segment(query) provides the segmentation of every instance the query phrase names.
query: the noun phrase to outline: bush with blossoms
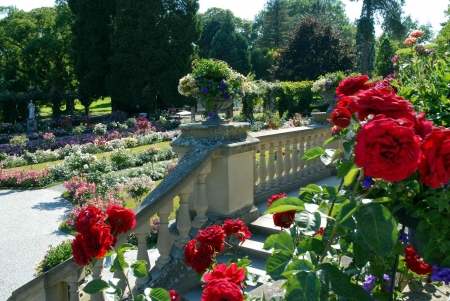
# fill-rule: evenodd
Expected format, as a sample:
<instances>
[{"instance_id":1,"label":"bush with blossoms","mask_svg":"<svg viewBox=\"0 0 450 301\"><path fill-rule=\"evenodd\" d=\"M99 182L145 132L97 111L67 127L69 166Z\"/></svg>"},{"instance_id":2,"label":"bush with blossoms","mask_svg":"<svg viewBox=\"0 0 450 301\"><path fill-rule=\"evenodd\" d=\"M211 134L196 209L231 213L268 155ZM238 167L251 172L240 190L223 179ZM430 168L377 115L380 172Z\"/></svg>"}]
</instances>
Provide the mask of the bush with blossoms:
<instances>
[{"instance_id":1,"label":"bush with blossoms","mask_svg":"<svg viewBox=\"0 0 450 301\"><path fill-rule=\"evenodd\" d=\"M179 297L174 290L168 291L161 288L151 289L146 289L144 293L134 296L128 278L127 268L129 268L132 274L137 278L142 278L148 275L145 261L139 259L133 263L129 264L125 261L125 251L135 248L129 244L123 244L117 248L115 252L113 248L117 241L119 234L128 232L135 226L136 222L134 211L117 205L112 205L107 208L105 212L94 206L87 207L79 213L75 221L75 228L77 233L72 243L72 250L74 261L79 265L85 266L90 264L94 265L98 259L110 256L115 253L117 254L113 260L113 267L114 271L124 273L126 285L132 300L148 300L147 297L163 301L179 300ZM115 300L119 300L122 296L122 292L118 282L113 280L108 282L100 279L96 279L89 282L83 289L84 292L90 295L104 291L113 294Z\"/></svg>"},{"instance_id":2,"label":"bush with blossoms","mask_svg":"<svg viewBox=\"0 0 450 301\"><path fill-rule=\"evenodd\" d=\"M184 252L185 263L199 274L203 283L202 301L217 300L226 300L241 301L245 299L246 295L244 291L246 284L245 280L248 273L246 267L252 263L246 257L239 260L237 258L237 249L245 240L251 237L250 233L242 220L238 219L233 220L225 220L221 226L217 225L213 225L199 231L198 235L187 243ZM217 256L225 253L230 251L233 256L227 264L217 262Z\"/></svg>"},{"instance_id":3,"label":"bush with blossoms","mask_svg":"<svg viewBox=\"0 0 450 301\"><path fill-rule=\"evenodd\" d=\"M337 175L341 182L337 187L311 185L301 188L299 198L291 198L284 195L274 195L269 201L269 207L266 213L273 213L274 224L287 230L271 236L266 240L264 248L273 249L273 253L266 263L266 272L275 280L285 280L286 300L335 300L342 299L365 300L398 300L407 281L450 282L450 208L448 200L450 196L449 184L450 176L450 129L434 125L424 112L417 111L411 102L397 95L390 81L371 82L367 75L348 78L342 81L336 89L338 101L329 121L333 124L333 137L325 141L324 145L338 140L342 142L343 150L329 151L316 146L304 153L303 160L322 160L324 164L336 163ZM343 256L350 258L350 264L340 264Z\"/></svg>"}]
</instances>

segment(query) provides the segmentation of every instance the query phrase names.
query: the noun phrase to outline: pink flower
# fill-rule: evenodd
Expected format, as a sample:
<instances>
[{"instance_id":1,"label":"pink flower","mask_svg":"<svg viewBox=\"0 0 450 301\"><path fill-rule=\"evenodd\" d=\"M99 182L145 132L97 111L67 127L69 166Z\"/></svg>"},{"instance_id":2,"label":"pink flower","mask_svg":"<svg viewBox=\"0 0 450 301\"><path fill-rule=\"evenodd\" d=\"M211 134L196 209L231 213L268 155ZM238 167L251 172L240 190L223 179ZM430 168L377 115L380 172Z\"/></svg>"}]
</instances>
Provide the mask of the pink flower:
<instances>
[{"instance_id":1,"label":"pink flower","mask_svg":"<svg viewBox=\"0 0 450 301\"><path fill-rule=\"evenodd\" d=\"M412 38L418 38L423 36L424 32L420 30L416 30L412 32L411 32L409 36Z\"/></svg>"}]
</instances>

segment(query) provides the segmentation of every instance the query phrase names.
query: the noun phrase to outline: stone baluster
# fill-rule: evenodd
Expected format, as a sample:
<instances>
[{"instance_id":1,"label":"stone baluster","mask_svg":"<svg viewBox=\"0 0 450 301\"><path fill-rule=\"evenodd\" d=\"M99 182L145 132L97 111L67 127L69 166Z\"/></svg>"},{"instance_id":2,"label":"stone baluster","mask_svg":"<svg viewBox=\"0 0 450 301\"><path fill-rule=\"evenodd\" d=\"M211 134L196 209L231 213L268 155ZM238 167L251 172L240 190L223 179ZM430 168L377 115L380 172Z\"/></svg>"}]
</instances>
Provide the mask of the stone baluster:
<instances>
[{"instance_id":1,"label":"stone baluster","mask_svg":"<svg viewBox=\"0 0 450 301\"><path fill-rule=\"evenodd\" d=\"M307 176L306 169L306 165L305 161L302 160L303 154L304 156L305 147L306 141L305 143L306 137L304 137L304 136L299 138L299 151L298 155L299 161L299 168L298 172L299 176L304 177L302 176Z\"/></svg>"},{"instance_id":2,"label":"stone baluster","mask_svg":"<svg viewBox=\"0 0 450 301\"><path fill-rule=\"evenodd\" d=\"M283 183L289 182L292 174L290 172L292 167L291 156L291 141L289 140L287 140L285 145L285 149L284 164L284 172Z\"/></svg>"},{"instance_id":3,"label":"stone baluster","mask_svg":"<svg viewBox=\"0 0 450 301\"><path fill-rule=\"evenodd\" d=\"M314 160L313 161L313 169L314 173L320 171L321 167L320 165L322 164L321 159L319 157ZM320 145L319 140L319 134L315 134L313 138L313 146L311 147L319 147Z\"/></svg>"},{"instance_id":4,"label":"stone baluster","mask_svg":"<svg viewBox=\"0 0 450 301\"><path fill-rule=\"evenodd\" d=\"M209 164L201 171L197 177L197 194L195 198L194 207L196 211L197 215L194 219L193 228L200 229L203 224L208 220L208 217L205 215L208 209L208 203L206 189L206 179L207 175L211 172L211 163L207 163Z\"/></svg>"},{"instance_id":5,"label":"stone baluster","mask_svg":"<svg viewBox=\"0 0 450 301\"><path fill-rule=\"evenodd\" d=\"M253 168L254 186L254 194L256 194L260 192L260 185L258 185L258 172L256 159L257 149L258 151L257 146L255 150L253 153Z\"/></svg>"},{"instance_id":6,"label":"stone baluster","mask_svg":"<svg viewBox=\"0 0 450 301\"><path fill-rule=\"evenodd\" d=\"M170 214L173 210L173 201L169 201L158 213L159 221L158 234L157 247L160 255L156 262L156 267L161 269L168 263L172 260L170 253L172 245L171 236L169 230L169 222L168 218Z\"/></svg>"},{"instance_id":7,"label":"stone baluster","mask_svg":"<svg viewBox=\"0 0 450 301\"><path fill-rule=\"evenodd\" d=\"M191 221L189 211L188 203L190 195L194 192L194 181L191 181L179 194L180 201L180 205L178 213L177 228L180 234L175 243L175 247L182 249L191 238L189 234L191 227Z\"/></svg>"},{"instance_id":8,"label":"stone baluster","mask_svg":"<svg viewBox=\"0 0 450 301\"><path fill-rule=\"evenodd\" d=\"M260 147L260 154L259 173L259 190L262 191L266 189L268 187L267 178L268 173L266 165L266 148L265 144L261 144Z\"/></svg>"},{"instance_id":9,"label":"stone baluster","mask_svg":"<svg viewBox=\"0 0 450 301\"><path fill-rule=\"evenodd\" d=\"M119 287L122 291L123 296L125 296L125 291L127 288L125 277L126 272L127 274L127 269L123 270L125 271L120 271L116 270L113 274L113 278L116 278L120 280L118 284ZM119 245L116 245L114 248L116 252L117 252Z\"/></svg>"},{"instance_id":10,"label":"stone baluster","mask_svg":"<svg viewBox=\"0 0 450 301\"><path fill-rule=\"evenodd\" d=\"M269 157L268 162L268 187L276 187L276 182L274 178L275 177L276 169L274 161L274 144L272 141L269 145L269 149L268 154Z\"/></svg>"},{"instance_id":11,"label":"stone baluster","mask_svg":"<svg viewBox=\"0 0 450 301\"><path fill-rule=\"evenodd\" d=\"M147 248L147 237L148 235L151 231L150 227L150 223L147 219L138 227L134 229L134 231L138 241L138 246L136 259L139 260L143 260L147 262L146 267L147 273L150 269L150 261ZM141 286L145 284L150 280L150 276L146 276L148 277L138 278L136 280L136 284L137 286Z\"/></svg>"},{"instance_id":12,"label":"stone baluster","mask_svg":"<svg viewBox=\"0 0 450 301\"><path fill-rule=\"evenodd\" d=\"M80 281L84 275L84 269L81 275L77 273L71 274L65 281L69 287L69 301L81 301L80 294ZM67 294L67 291L64 292ZM67 300L67 297L64 299Z\"/></svg>"},{"instance_id":13,"label":"stone baluster","mask_svg":"<svg viewBox=\"0 0 450 301\"><path fill-rule=\"evenodd\" d=\"M319 136L318 141L318 146L324 148L323 144L325 141L326 140L325 135L326 135L325 133L321 133ZM325 170L326 168L326 166L320 159L319 157L319 171Z\"/></svg>"},{"instance_id":14,"label":"stone baluster","mask_svg":"<svg viewBox=\"0 0 450 301\"><path fill-rule=\"evenodd\" d=\"M313 172L312 164L312 160L310 160L305 162L305 176L310 176ZM312 146L313 144L312 140L312 136L306 136L305 139L305 151L309 150Z\"/></svg>"},{"instance_id":15,"label":"stone baluster","mask_svg":"<svg viewBox=\"0 0 450 301\"><path fill-rule=\"evenodd\" d=\"M92 279L95 280L101 280L102 278L101 274L102 274L103 267L104 263L104 258L100 258L102 259L98 259L94 266L93 268L92 266ZM90 296L90 300L93 301L105 301L105 297L103 292L99 292L101 293L96 293Z\"/></svg>"},{"instance_id":16,"label":"stone baluster","mask_svg":"<svg viewBox=\"0 0 450 301\"><path fill-rule=\"evenodd\" d=\"M283 154L283 141L279 140L281 141L278 141L277 151L276 170L276 180L277 184L281 184L284 182L283 179L284 166L283 157L282 152Z\"/></svg>"},{"instance_id":17,"label":"stone baluster","mask_svg":"<svg viewBox=\"0 0 450 301\"><path fill-rule=\"evenodd\" d=\"M290 174L290 181L296 180L295 179L300 171L299 170L300 163L299 160L299 153L298 142L298 138L294 138L294 140L292 146L292 171Z\"/></svg>"}]
</instances>

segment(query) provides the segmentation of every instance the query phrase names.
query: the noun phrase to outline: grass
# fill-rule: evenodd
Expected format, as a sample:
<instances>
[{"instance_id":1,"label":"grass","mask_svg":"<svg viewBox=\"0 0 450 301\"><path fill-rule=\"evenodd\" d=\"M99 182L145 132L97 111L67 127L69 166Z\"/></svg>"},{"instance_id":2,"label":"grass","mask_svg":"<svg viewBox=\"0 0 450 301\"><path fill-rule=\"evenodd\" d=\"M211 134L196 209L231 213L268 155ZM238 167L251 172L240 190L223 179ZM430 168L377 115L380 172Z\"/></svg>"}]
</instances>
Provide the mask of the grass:
<instances>
[{"instance_id":1,"label":"grass","mask_svg":"<svg viewBox=\"0 0 450 301\"><path fill-rule=\"evenodd\" d=\"M110 97L105 97L107 98L97 100L90 106L89 110L89 114L100 115L106 114L110 114L111 112L111 101ZM41 116L47 116L52 115L52 108L46 105L38 107L41 111ZM84 106L77 100L75 100L75 106L74 113L77 114L84 114ZM61 110L65 110L66 106L64 104L62 107L61 105Z\"/></svg>"},{"instance_id":2,"label":"grass","mask_svg":"<svg viewBox=\"0 0 450 301\"><path fill-rule=\"evenodd\" d=\"M4 169L7 170L15 170L19 169L30 170L42 170L50 166L52 166L63 162L65 160L56 160L58 161L54 161L24 166L11 168L9 169ZM156 146L161 149L165 147L170 145L170 141L163 141L165 142L161 142L154 144L141 146L130 149L132 153L133 152L140 152L150 147L151 146ZM105 152L105 153L94 154L95 158L96 156L99 161L105 157L107 160L109 157L109 152Z\"/></svg>"}]
</instances>

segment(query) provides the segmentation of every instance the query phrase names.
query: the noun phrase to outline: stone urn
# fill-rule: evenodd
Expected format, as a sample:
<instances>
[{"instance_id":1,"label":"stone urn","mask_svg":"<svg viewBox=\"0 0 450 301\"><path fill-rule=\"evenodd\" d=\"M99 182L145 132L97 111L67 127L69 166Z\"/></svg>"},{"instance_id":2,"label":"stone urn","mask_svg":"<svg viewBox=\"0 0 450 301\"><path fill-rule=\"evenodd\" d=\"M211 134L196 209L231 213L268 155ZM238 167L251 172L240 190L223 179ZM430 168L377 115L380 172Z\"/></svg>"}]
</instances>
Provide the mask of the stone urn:
<instances>
[{"instance_id":1,"label":"stone urn","mask_svg":"<svg viewBox=\"0 0 450 301\"><path fill-rule=\"evenodd\" d=\"M324 123L328 123L328 119L330 118L330 114L326 112L311 112L311 116L313 120L317 123L324 124Z\"/></svg>"},{"instance_id":2,"label":"stone urn","mask_svg":"<svg viewBox=\"0 0 450 301\"><path fill-rule=\"evenodd\" d=\"M335 89L331 89L333 90L328 90L320 92L319 95L322 96L324 102L329 104L329 106L326 112L330 114L333 110L336 105L337 99L335 91Z\"/></svg>"},{"instance_id":3,"label":"stone urn","mask_svg":"<svg viewBox=\"0 0 450 301\"><path fill-rule=\"evenodd\" d=\"M227 124L230 122L227 120L225 120L220 117L218 113L221 110L223 110L229 107L233 104L233 100L228 100L230 101L216 101L212 108L211 107L211 112L206 120L201 123L204 125L214 125ZM199 99L199 103L206 108L208 108L205 100L204 100Z\"/></svg>"}]
</instances>

